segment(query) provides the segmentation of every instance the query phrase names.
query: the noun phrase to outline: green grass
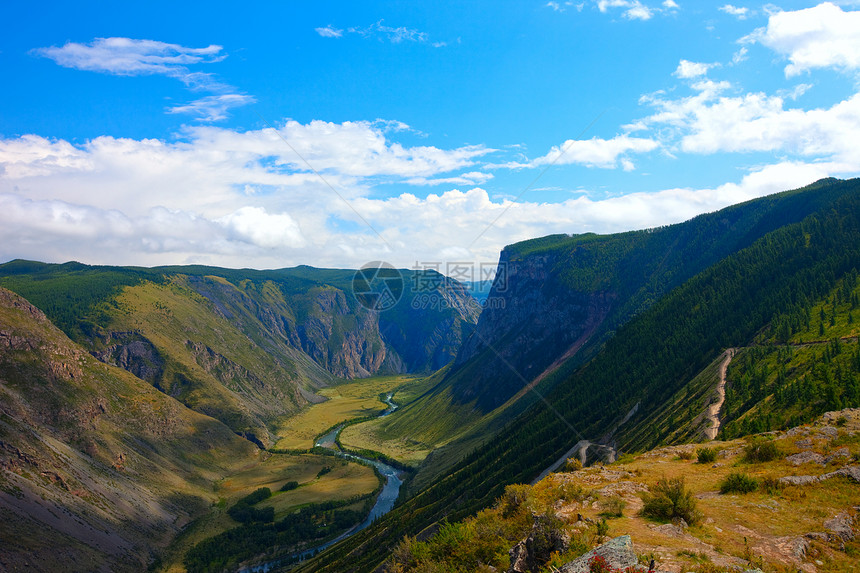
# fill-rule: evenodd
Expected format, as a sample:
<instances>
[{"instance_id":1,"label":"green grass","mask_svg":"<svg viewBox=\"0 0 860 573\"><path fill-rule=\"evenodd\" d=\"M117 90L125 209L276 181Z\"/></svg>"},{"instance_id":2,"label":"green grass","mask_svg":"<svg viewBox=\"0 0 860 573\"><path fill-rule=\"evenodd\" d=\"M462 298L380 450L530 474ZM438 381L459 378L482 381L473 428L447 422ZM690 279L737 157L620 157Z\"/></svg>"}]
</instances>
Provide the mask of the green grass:
<instances>
[{"instance_id":1,"label":"green grass","mask_svg":"<svg viewBox=\"0 0 860 573\"><path fill-rule=\"evenodd\" d=\"M415 378L410 376L386 376L368 378L341 382L331 387L322 389L318 393L328 400L310 406L298 415L282 419L278 424L276 431L277 439L275 449L308 449L313 447L316 438L327 430L341 423L352 419L378 415L389 407L379 399L381 394L387 394L402 387L411 388L415 383ZM401 396L398 391L394 398L395 403L400 403Z\"/></svg>"}]
</instances>

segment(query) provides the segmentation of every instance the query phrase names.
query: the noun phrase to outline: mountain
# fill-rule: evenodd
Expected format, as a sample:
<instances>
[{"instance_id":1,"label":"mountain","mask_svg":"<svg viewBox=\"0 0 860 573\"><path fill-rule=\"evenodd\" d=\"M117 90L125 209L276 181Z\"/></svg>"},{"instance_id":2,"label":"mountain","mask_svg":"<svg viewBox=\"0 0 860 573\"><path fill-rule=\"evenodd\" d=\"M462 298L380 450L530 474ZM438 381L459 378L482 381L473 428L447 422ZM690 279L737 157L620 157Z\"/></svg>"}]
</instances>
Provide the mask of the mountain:
<instances>
[{"instance_id":1,"label":"mountain","mask_svg":"<svg viewBox=\"0 0 860 573\"><path fill-rule=\"evenodd\" d=\"M799 220L831 204L845 193L845 186L828 178L802 190L773 195L700 216L683 223L648 230L608 235L555 235L507 246L501 253L498 276L487 298L499 303L487 305L474 332L463 345L447 378L459 403L474 403L483 413L497 408L521 390L525 383L544 378L559 369L569 370L584 362L624 323L652 306L662 296L721 259L744 248L771 231Z\"/></svg>"},{"instance_id":2,"label":"mountain","mask_svg":"<svg viewBox=\"0 0 860 573\"><path fill-rule=\"evenodd\" d=\"M440 376L437 384L423 398L395 415L366 425L375 438L425 444L430 451L409 489L413 492L432 483L472 450L483 445L505 425L533 405L595 355L628 320L647 311L667 293L720 260L749 246L770 232L832 207L843 196L856 192L857 182L825 179L802 189L789 191L736 205L677 224L648 230L608 235L553 235L508 246L501 252L498 272L476 328L461 347L453 364Z\"/></svg>"},{"instance_id":3,"label":"mountain","mask_svg":"<svg viewBox=\"0 0 860 573\"><path fill-rule=\"evenodd\" d=\"M213 501L213 484L224 475L259 459L260 451L218 421L191 410L125 370L102 363L56 328L41 311L11 291L0 288L0 505L0 536L3 540L0 568L5 571L144 571L157 551L167 545L188 523L208 509Z\"/></svg>"},{"instance_id":4,"label":"mountain","mask_svg":"<svg viewBox=\"0 0 860 573\"><path fill-rule=\"evenodd\" d=\"M718 259L684 281L678 269L678 285L649 304L646 296L611 303L605 317L623 308L636 309L636 314L613 332L587 362L574 366L562 365L549 375L544 387L551 389L480 447L446 470L437 482L406 500L373 526L308 564L306 571L370 571L376 566L404 533L415 534L446 516L454 521L493 503L510 483L529 482L557 460L572 456L581 440L642 450L670 441L676 428L695 426L708 402L678 410L666 406L693 390L690 382L715 378L703 375L728 348L748 347L764 329L778 327L799 308L828 296L860 269L860 181L824 180L810 187L769 197L700 218L705 224L699 233L689 233L687 241L699 241L697 250L680 241L667 255L671 259L676 251ZM533 301L549 300L562 289L555 277L565 277L566 265L552 263L573 243L620 244L611 237L602 242L594 238L549 239L547 253L525 253L526 258L540 256L533 269L549 269L542 275L532 274L541 293L510 287L525 302L508 304L500 314L512 313L495 339L504 352L519 340L527 352L532 347L527 335L520 339L514 334L553 320L524 310L539 308ZM612 288L617 292L659 292L626 279L629 275L656 276L631 268L622 274L618 256L607 279L597 271L573 274L580 279L566 284L593 284L595 296ZM721 256L715 254L729 243L712 239L709 230L727 229L738 249ZM643 257L643 264L662 269L662 259ZM551 364L565 354L544 356L540 364ZM473 369L494 368L492 358L486 365L476 360ZM591 449L591 457L604 455L609 448ZM597 269L606 268L607 259L596 257ZM729 223L741 219L749 221L738 229ZM763 214L751 219L737 215L757 212ZM569 329L580 333L583 324L575 323ZM604 317L595 331L612 321ZM503 395L512 388L501 383ZM646 243L647 237L628 235ZM850 393L839 398L850 403ZM514 371L521 362L511 362ZM530 372L541 374L540 366Z\"/></svg>"},{"instance_id":5,"label":"mountain","mask_svg":"<svg viewBox=\"0 0 860 573\"><path fill-rule=\"evenodd\" d=\"M300 267L270 271L237 270L198 266L145 268L88 266L77 263L54 265L15 260L0 266L0 284L24 296L40 308L74 340L104 362L124 368L197 411L215 417L262 448L272 444L271 427L318 398L313 391L337 378L365 377L376 374L428 371L439 368L453 359L465 333L475 325L480 308L462 285L434 273L419 276L411 271L395 271L403 293L398 303L381 311L366 308L353 293L354 271ZM409 287L420 280L434 304L414 304L419 294Z\"/></svg>"}]
</instances>

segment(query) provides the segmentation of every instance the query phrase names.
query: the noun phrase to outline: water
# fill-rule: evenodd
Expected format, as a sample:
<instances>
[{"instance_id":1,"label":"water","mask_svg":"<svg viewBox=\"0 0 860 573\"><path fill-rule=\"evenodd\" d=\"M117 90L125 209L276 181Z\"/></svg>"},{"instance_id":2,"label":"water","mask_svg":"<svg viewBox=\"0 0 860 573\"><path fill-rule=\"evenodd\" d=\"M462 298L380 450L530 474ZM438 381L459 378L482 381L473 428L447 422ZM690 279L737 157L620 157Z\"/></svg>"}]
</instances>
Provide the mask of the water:
<instances>
[{"instance_id":1,"label":"water","mask_svg":"<svg viewBox=\"0 0 860 573\"><path fill-rule=\"evenodd\" d=\"M336 456L352 460L374 466L385 477L385 483L373 507L364 521L336 538L325 543L294 554L290 557L240 569L237 573L266 573L289 559L305 560L371 525L374 521L392 509L399 495L400 488L403 482L399 476L399 472L394 468L382 462L343 452L337 451ZM336 448L336 438L345 425L341 424L316 440L315 446L332 449ZM378 416L387 416L397 409L398 405L392 401L392 394L388 394L384 401L390 407Z\"/></svg>"}]
</instances>

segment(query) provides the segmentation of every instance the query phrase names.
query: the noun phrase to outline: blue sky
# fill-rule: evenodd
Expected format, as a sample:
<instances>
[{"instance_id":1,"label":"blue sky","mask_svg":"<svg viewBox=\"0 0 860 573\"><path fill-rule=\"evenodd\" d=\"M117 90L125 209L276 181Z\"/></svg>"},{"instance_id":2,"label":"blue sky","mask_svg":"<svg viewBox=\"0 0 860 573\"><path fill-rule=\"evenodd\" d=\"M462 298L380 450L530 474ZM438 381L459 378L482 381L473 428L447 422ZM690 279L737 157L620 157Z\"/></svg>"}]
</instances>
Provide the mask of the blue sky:
<instances>
[{"instance_id":1,"label":"blue sky","mask_svg":"<svg viewBox=\"0 0 860 573\"><path fill-rule=\"evenodd\" d=\"M0 258L142 265L192 263L270 268L297 265L354 267L378 258L406 268L424 263L493 262L505 244L551 233L614 232L672 223L737 202L806 184L824 176L851 177L860 172L860 1L729 4L670 0L584 0L569 2L404 2L90 3L5 3L0 6L0 67L6 88L0 92Z\"/></svg>"}]
</instances>

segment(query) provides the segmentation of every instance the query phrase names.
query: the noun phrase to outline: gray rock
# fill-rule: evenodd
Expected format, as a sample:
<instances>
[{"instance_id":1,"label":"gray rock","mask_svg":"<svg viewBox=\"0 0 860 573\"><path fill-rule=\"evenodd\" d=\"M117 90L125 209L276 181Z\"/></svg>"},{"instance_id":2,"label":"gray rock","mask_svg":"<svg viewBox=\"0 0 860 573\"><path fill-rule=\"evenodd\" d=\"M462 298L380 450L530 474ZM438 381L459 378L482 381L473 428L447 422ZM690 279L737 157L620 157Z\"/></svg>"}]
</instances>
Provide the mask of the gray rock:
<instances>
[{"instance_id":1,"label":"gray rock","mask_svg":"<svg viewBox=\"0 0 860 573\"><path fill-rule=\"evenodd\" d=\"M820 480L819 476L785 476L780 478L779 479L779 483L787 485L802 486L810 484L819 482Z\"/></svg>"},{"instance_id":2,"label":"gray rock","mask_svg":"<svg viewBox=\"0 0 860 573\"><path fill-rule=\"evenodd\" d=\"M559 573L588 573L589 569L589 561L597 555L602 556L613 569L622 569L638 565L638 558L633 549L632 539L628 534L615 538L605 543L561 567Z\"/></svg>"},{"instance_id":3,"label":"gray rock","mask_svg":"<svg viewBox=\"0 0 860 573\"><path fill-rule=\"evenodd\" d=\"M823 463L827 464L835 460L842 458L850 458L850 452L847 447L843 447L838 449L829 455L824 458Z\"/></svg>"},{"instance_id":4,"label":"gray rock","mask_svg":"<svg viewBox=\"0 0 860 573\"><path fill-rule=\"evenodd\" d=\"M848 513L842 513L824 522L824 526L828 531L832 532L833 537L837 538L843 542L854 540L853 519Z\"/></svg>"},{"instance_id":5,"label":"gray rock","mask_svg":"<svg viewBox=\"0 0 860 573\"><path fill-rule=\"evenodd\" d=\"M838 435L838 429L834 427L830 426L824 426L818 430L819 434L826 439L835 439Z\"/></svg>"},{"instance_id":6,"label":"gray rock","mask_svg":"<svg viewBox=\"0 0 860 573\"><path fill-rule=\"evenodd\" d=\"M812 462L820 464L825 464L825 457L818 453L811 451L805 451L793 455L787 456L785 460L795 466L798 466L803 464Z\"/></svg>"},{"instance_id":7,"label":"gray rock","mask_svg":"<svg viewBox=\"0 0 860 573\"><path fill-rule=\"evenodd\" d=\"M835 474L841 475L852 479L856 482L860 482L860 466L847 466L849 467L844 467L836 471Z\"/></svg>"}]
</instances>

